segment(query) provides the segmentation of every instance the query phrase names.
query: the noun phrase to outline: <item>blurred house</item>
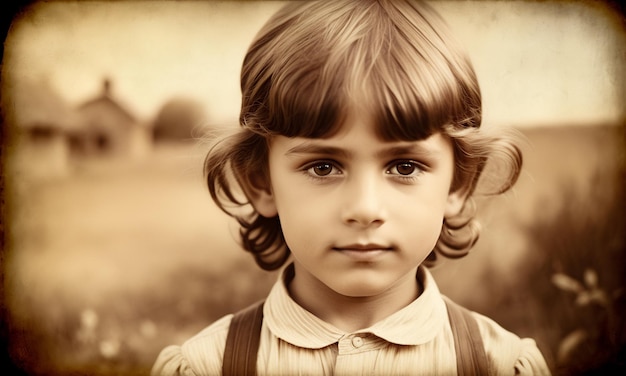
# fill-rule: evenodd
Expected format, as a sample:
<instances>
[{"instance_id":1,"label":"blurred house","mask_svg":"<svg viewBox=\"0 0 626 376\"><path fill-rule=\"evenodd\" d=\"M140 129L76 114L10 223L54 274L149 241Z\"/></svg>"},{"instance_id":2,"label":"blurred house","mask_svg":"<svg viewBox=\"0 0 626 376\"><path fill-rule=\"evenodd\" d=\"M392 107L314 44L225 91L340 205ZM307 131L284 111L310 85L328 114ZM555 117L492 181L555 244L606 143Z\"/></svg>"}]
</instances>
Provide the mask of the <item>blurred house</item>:
<instances>
[{"instance_id":1,"label":"blurred house","mask_svg":"<svg viewBox=\"0 0 626 376\"><path fill-rule=\"evenodd\" d=\"M97 156L134 158L144 156L149 151L152 140L150 125L142 123L125 107L113 97L110 80L104 79L101 93L95 97L84 102L76 109L81 121L81 126L69 133L69 141L72 154L80 156Z\"/></svg>"},{"instance_id":2,"label":"blurred house","mask_svg":"<svg viewBox=\"0 0 626 376\"><path fill-rule=\"evenodd\" d=\"M81 125L80 118L76 113L51 87L47 82L24 80L10 86L10 94L4 96L2 105L5 113L7 122L10 126L9 148L13 150L11 167L30 176L57 176L67 174L69 167L70 152L67 135L78 130Z\"/></svg>"},{"instance_id":3,"label":"blurred house","mask_svg":"<svg viewBox=\"0 0 626 376\"><path fill-rule=\"evenodd\" d=\"M8 146L11 150L11 162L8 166L18 173L38 177L62 176L70 172L72 163L83 160L85 157L103 159L118 158L123 159L143 157L151 150L152 138L152 126L140 121L111 94L111 81L104 80L101 93L75 107L68 105L47 81L39 81L23 78L14 82L5 82L3 86L2 107L10 130Z\"/></svg>"}]
</instances>

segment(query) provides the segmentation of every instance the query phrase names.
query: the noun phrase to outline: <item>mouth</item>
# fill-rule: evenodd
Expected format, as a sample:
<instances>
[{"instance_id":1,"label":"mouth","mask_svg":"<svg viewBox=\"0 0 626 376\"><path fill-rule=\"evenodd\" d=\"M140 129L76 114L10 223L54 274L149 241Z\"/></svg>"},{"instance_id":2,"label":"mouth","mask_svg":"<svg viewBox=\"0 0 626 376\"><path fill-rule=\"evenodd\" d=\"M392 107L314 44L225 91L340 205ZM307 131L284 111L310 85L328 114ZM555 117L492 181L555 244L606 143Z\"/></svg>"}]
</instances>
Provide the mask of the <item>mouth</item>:
<instances>
[{"instance_id":1,"label":"mouth","mask_svg":"<svg viewBox=\"0 0 626 376\"><path fill-rule=\"evenodd\" d=\"M345 250L350 251L360 251L364 252L381 250L385 251L389 251L393 249L393 247L378 244L371 243L367 244L353 244L342 246L332 248L335 250L341 251Z\"/></svg>"},{"instance_id":2,"label":"mouth","mask_svg":"<svg viewBox=\"0 0 626 376\"><path fill-rule=\"evenodd\" d=\"M333 251L335 251L345 255L357 261L372 261L378 257L393 250L394 248L386 245L376 244L371 243L369 244L355 244L345 245L337 247L333 247Z\"/></svg>"}]
</instances>

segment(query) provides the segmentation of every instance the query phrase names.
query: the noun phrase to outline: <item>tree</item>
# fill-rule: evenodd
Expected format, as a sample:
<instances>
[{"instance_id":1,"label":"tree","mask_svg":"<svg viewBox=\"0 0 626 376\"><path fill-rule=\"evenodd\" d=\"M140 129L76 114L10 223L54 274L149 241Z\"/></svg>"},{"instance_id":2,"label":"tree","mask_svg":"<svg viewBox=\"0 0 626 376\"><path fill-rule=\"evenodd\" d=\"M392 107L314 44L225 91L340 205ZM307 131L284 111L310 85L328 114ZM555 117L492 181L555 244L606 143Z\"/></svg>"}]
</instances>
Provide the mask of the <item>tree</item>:
<instances>
[{"instance_id":1,"label":"tree","mask_svg":"<svg viewBox=\"0 0 626 376\"><path fill-rule=\"evenodd\" d=\"M185 98L175 98L166 102L162 107L155 118L153 130L153 134L155 142L170 141L189 141L194 139L199 134L198 130L202 128L206 120L205 111L202 105L196 101Z\"/></svg>"}]
</instances>

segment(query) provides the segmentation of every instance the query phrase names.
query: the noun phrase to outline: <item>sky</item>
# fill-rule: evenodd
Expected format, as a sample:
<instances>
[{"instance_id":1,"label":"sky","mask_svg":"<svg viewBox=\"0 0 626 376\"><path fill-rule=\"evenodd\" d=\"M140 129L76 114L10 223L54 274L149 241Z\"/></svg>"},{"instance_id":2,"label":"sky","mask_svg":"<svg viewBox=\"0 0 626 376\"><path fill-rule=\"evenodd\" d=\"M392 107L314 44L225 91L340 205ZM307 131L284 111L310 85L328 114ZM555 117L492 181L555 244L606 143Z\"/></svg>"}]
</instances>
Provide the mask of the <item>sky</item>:
<instances>
[{"instance_id":1,"label":"sky","mask_svg":"<svg viewBox=\"0 0 626 376\"><path fill-rule=\"evenodd\" d=\"M39 81L48 83L72 106L100 93L103 79L107 77L112 80L113 94L141 119L150 121L165 102L175 97L189 98L204 105L210 123L221 124L236 122L240 104L238 80L242 60L246 50L259 28L283 3L263 1L50 1L35 3L15 18L6 40L2 77L4 82ZM470 54L479 78L483 95L483 123L521 126L618 122L624 119L626 34L615 13L602 4L581 1L575 2L444 1L432 3L448 22ZM2 91L10 97L11 86L4 84Z\"/></svg>"}]
</instances>

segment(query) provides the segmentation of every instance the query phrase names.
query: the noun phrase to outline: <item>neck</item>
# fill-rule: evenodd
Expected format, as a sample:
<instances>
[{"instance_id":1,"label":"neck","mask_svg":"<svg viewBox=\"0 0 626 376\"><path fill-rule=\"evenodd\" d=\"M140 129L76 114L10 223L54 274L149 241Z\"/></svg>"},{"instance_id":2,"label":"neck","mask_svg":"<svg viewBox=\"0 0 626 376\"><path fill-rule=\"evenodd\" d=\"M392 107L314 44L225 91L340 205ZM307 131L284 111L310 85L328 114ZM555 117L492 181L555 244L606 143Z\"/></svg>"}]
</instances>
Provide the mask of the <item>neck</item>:
<instances>
[{"instance_id":1,"label":"neck","mask_svg":"<svg viewBox=\"0 0 626 376\"><path fill-rule=\"evenodd\" d=\"M358 297L342 295L333 290L311 275L305 272L298 273L297 266L294 279L288 287L291 296L301 306L319 318L341 330L349 333L369 327L405 307L417 298L421 292L416 279L417 268L403 277L394 285L388 289L376 295Z\"/></svg>"}]
</instances>

